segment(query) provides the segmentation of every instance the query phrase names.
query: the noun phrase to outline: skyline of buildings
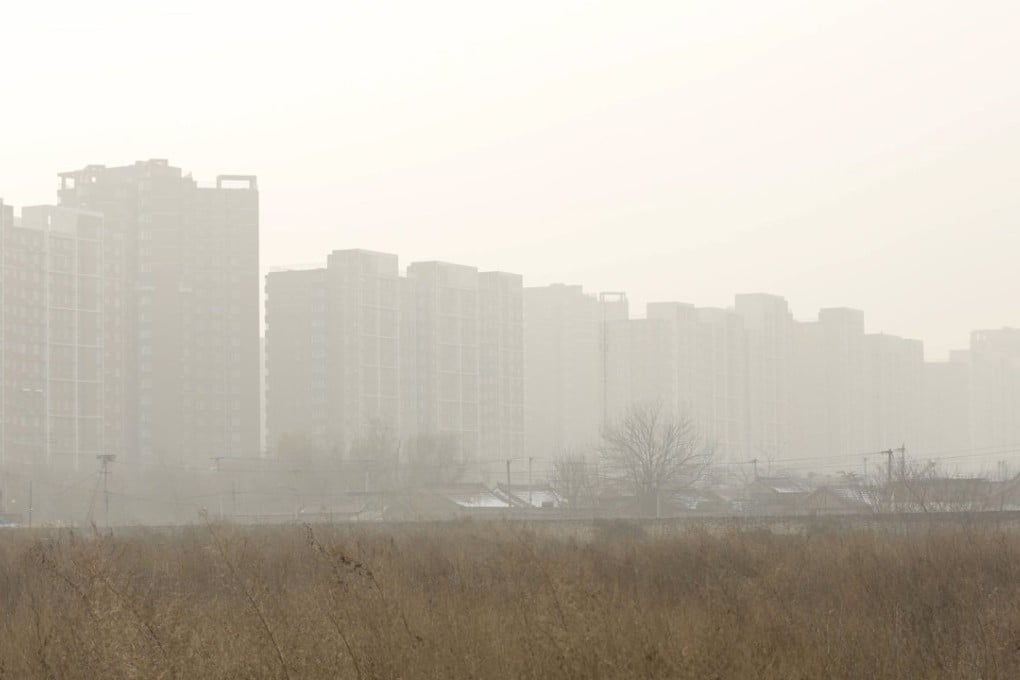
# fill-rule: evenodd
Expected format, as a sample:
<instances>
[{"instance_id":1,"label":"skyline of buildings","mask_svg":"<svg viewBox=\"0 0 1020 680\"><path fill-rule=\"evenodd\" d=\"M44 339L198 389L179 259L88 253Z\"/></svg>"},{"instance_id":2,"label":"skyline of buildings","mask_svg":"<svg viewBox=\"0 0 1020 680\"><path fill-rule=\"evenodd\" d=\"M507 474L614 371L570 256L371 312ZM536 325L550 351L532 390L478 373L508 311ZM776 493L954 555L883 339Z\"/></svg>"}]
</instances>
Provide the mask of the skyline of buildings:
<instances>
[{"instance_id":1,"label":"skyline of buildings","mask_svg":"<svg viewBox=\"0 0 1020 680\"><path fill-rule=\"evenodd\" d=\"M219 175L214 186L204 187L165 160L155 159L121 167L91 166L59 174L58 206L25 207L18 219L12 209L4 211L3 293L4 337L5 431L33 421L39 443L28 451L21 450L28 433L6 438L2 455L27 463L68 459L78 468L81 454L110 455L126 460L194 465L218 457L250 455L259 448L259 396L258 189L254 176ZM101 433L91 431L95 411L101 413ZM30 322L13 321L25 315ZM67 423L77 418L77 429Z\"/></svg>"},{"instance_id":2,"label":"skyline of buildings","mask_svg":"<svg viewBox=\"0 0 1020 680\"><path fill-rule=\"evenodd\" d=\"M557 285L524 289L535 319L525 315L525 342L528 361L527 392L536 402L527 404L529 453L548 457L596 449L602 424L620 416L629 402L656 401L690 418L706 441L715 447L718 465L779 464L786 467L866 474L868 456L904 446L914 459L943 461L961 467L992 469L1020 452L1020 329L974 331L971 350L956 353L950 362L925 362L922 341L866 331L862 311L845 308L822 309L815 321L797 321L782 297L765 294L736 295L732 309L700 308L681 302L648 303L644 318L601 319L598 296L584 294L581 287ZM578 413L584 425L567 435L548 414ZM576 384L598 385L605 412L601 413L587 392L567 388ZM592 334L600 339L593 349Z\"/></svg>"},{"instance_id":3,"label":"skyline of buildings","mask_svg":"<svg viewBox=\"0 0 1020 680\"><path fill-rule=\"evenodd\" d=\"M762 293L737 294L727 309L674 301L653 302L633 316L626 292L586 293L581 285L526 286L520 275L445 262L413 262L402 270L397 255L357 249L334 250L322 267L269 272L260 285L257 180L249 175L221 175L210 188L159 159L116 168L94 165L59 174L58 205L15 209L0 202L0 370L0 461L78 467L99 455L188 466L208 465L210 459L273 456L288 435L341 459L366 454L366 440L386 428L404 458L426 449L476 464L593 452L602 429L634 402L655 401L689 416L724 466L759 461L839 464L854 470L868 454L905 444L913 456L986 463L1020 453L1020 329L974 330L969 347L940 362L925 361L922 341L866 331L863 311L847 308L822 308L815 320L797 320L784 297ZM260 337L260 296L265 294L264 337Z\"/></svg>"}]
</instances>

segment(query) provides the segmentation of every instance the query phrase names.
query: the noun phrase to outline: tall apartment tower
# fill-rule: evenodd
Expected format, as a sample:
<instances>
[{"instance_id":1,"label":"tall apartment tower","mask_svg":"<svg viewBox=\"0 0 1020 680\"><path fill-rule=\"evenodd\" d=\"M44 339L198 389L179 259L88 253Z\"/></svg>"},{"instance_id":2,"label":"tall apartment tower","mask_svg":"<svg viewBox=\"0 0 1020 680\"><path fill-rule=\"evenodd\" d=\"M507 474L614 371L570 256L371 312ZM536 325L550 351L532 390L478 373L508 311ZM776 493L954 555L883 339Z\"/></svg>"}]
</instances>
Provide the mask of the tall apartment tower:
<instances>
[{"instance_id":1,"label":"tall apartment tower","mask_svg":"<svg viewBox=\"0 0 1020 680\"><path fill-rule=\"evenodd\" d=\"M973 382L969 360L951 360L940 362L926 362L923 367L922 388L922 417L918 442L912 447L912 456L936 458L949 452L970 452L973 446L972 424L973 396ZM986 463L997 463L1000 458L993 455L987 457ZM978 460L967 460L976 464Z\"/></svg>"},{"instance_id":2,"label":"tall apartment tower","mask_svg":"<svg viewBox=\"0 0 1020 680\"><path fill-rule=\"evenodd\" d=\"M555 284L550 286L525 288L523 297L524 315L524 403L526 450L531 454L548 457L593 450L599 440L602 406L600 369L601 363L600 347L601 317L598 298L585 294L581 286Z\"/></svg>"},{"instance_id":3,"label":"tall apartment tower","mask_svg":"<svg viewBox=\"0 0 1020 680\"><path fill-rule=\"evenodd\" d=\"M479 285L477 268L441 262L411 263L406 273L414 288L416 331L416 382L418 431L423 435L448 437L454 442L462 459L476 462L480 456L479 419Z\"/></svg>"},{"instance_id":4,"label":"tall apartment tower","mask_svg":"<svg viewBox=\"0 0 1020 680\"><path fill-rule=\"evenodd\" d=\"M106 453L106 431L118 432L120 423L104 411L104 390L109 376L103 366L104 315L110 311L103 298L103 218L99 214L47 206L24 208L19 223L10 207L0 202L0 463L45 465L65 470L94 465L95 456Z\"/></svg>"},{"instance_id":5,"label":"tall apartment tower","mask_svg":"<svg viewBox=\"0 0 1020 680\"><path fill-rule=\"evenodd\" d=\"M326 272L326 324L328 343L326 374L327 429L331 441L341 444L351 444L373 424L383 425L398 436L407 430L401 418L401 368L400 341L401 285L396 255L360 250L333 251L329 257Z\"/></svg>"},{"instance_id":6,"label":"tall apartment tower","mask_svg":"<svg viewBox=\"0 0 1020 680\"><path fill-rule=\"evenodd\" d=\"M666 322L671 326L673 379L675 405L678 412L686 417L695 418L695 405L702 396L696 392L696 376L699 360L697 354L698 312L694 305L678 302L649 303L646 307L646 315L648 319L658 319Z\"/></svg>"},{"instance_id":7,"label":"tall apartment tower","mask_svg":"<svg viewBox=\"0 0 1020 680\"><path fill-rule=\"evenodd\" d=\"M715 448L717 461L743 461L747 460L746 371L746 335L742 318L731 310L712 308L697 308L692 305L678 302L650 303L647 307L647 319L670 325L669 337L672 349L670 361L659 366L663 374L670 377L675 410L693 421L702 437Z\"/></svg>"},{"instance_id":8,"label":"tall apartment tower","mask_svg":"<svg viewBox=\"0 0 1020 680\"><path fill-rule=\"evenodd\" d=\"M338 250L330 254L325 268L272 271L266 278L267 419L270 449L278 446L286 435L306 437L315 448L339 457L372 426L382 425L398 436L409 436L414 432L413 413L409 419L405 407L409 397L413 405L405 374L409 370L401 351L403 325L404 282L399 276L397 256L364 250Z\"/></svg>"},{"instance_id":9,"label":"tall apartment tower","mask_svg":"<svg viewBox=\"0 0 1020 680\"><path fill-rule=\"evenodd\" d=\"M745 461L756 456L747 445L747 361L746 336L743 319L732 310L716 308L699 308L696 344L695 349L696 354L695 389L698 396L695 409L696 421L703 426L705 437L718 448L718 459L730 462Z\"/></svg>"},{"instance_id":10,"label":"tall apartment tower","mask_svg":"<svg viewBox=\"0 0 1020 680\"><path fill-rule=\"evenodd\" d=\"M120 412L125 426L119 445L110 442L109 450L130 457L188 465L207 465L210 458L250 456L259 452L259 355L258 190L254 176L218 176L215 187L203 187L164 160L152 160L114 168L96 165L61 174L60 206L96 211L105 215L104 276L107 296L120 300L120 312L106 316L106 337L115 340L103 349L106 368L120 378L107 395L109 407Z\"/></svg>"},{"instance_id":11,"label":"tall apartment tower","mask_svg":"<svg viewBox=\"0 0 1020 680\"><path fill-rule=\"evenodd\" d=\"M1020 450L1020 329L1012 328L977 330L972 333L970 356L972 375L973 443L975 450L987 456L986 461L1004 458Z\"/></svg>"},{"instance_id":12,"label":"tall apartment tower","mask_svg":"<svg viewBox=\"0 0 1020 680\"><path fill-rule=\"evenodd\" d=\"M502 272L481 272L479 276L479 417L480 447L486 457L502 459L520 458L524 453L524 350L523 327L523 288L521 275Z\"/></svg>"},{"instance_id":13,"label":"tall apartment tower","mask_svg":"<svg viewBox=\"0 0 1020 680\"><path fill-rule=\"evenodd\" d=\"M289 435L309 438L321 450L343 456L369 427L380 423L408 445L418 435L440 437L457 449L451 452L470 463L483 458L515 458L523 454L523 344L521 279L517 275L494 272L480 273L473 267L436 262L411 264L406 278L400 276L396 255L360 250L333 251L325 268L270 273L267 277L267 410L269 447L274 449Z\"/></svg>"},{"instance_id":14,"label":"tall apartment tower","mask_svg":"<svg viewBox=\"0 0 1020 680\"><path fill-rule=\"evenodd\" d=\"M406 275L415 300L414 315L416 346L415 356L418 434L444 436L456 442L461 458L480 471L495 467L479 465L484 461L503 460L522 456L524 443L523 400L523 292L521 276L499 272L478 272L477 268L441 262L420 262L409 265Z\"/></svg>"},{"instance_id":15,"label":"tall apartment tower","mask_svg":"<svg viewBox=\"0 0 1020 680\"><path fill-rule=\"evenodd\" d=\"M742 294L735 297L735 311L743 320L747 338L747 437L748 447L754 457L781 457L788 451L790 440L790 369L792 358L792 344L793 322L786 300L779 296L764 294Z\"/></svg>"},{"instance_id":16,"label":"tall apartment tower","mask_svg":"<svg viewBox=\"0 0 1020 680\"><path fill-rule=\"evenodd\" d=\"M323 451L329 450L340 443L331 441L332 430L329 426L328 399L327 353L331 346L327 326L327 275L325 267L303 270L283 270L270 272L266 278L265 320L267 450L276 451L287 436L307 439L316 448Z\"/></svg>"},{"instance_id":17,"label":"tall apartment tower","mask_svg":"<svg viewBox=\"0 0 1020 680\"><path fill-rule=\"evenodd\" d=\"M912 451L920 440L923 372L924 368L923 343L918 340L906 339L886 334L869 334L864 337L865 367L865 408L864 431L866 451L876 451L905 444Z\"/></svg>"},{"instance_id":18,"label":"tall apartment tower","mask_svg":"<svg viewBox=\"0 0 1020 680\"><path fill-rule=\"evenodd\" d=\"M846 465L854 466L861 462L859 457L865 450L865 387L864 320L862 311L846 308L820 309L817 322L794 323L793 341L794 351L791 373L790 453L797 457L845 457Z\"/></svg>"},{"instance_id":19,"label":"tall apartment tower","mask_svg":"<svg viewBox=\"0 0 1020 680\"><path fill-rule=\"evenodd\" d=\"M606 412L610 423L623 416L631 405L646 405L655 404L671 414L676 410L676 381L674 330L669 321L653 318L609 321L605 325L605 336L607 340L607 357L604 365L607 394Z\"/></svg>"}]
</instances>

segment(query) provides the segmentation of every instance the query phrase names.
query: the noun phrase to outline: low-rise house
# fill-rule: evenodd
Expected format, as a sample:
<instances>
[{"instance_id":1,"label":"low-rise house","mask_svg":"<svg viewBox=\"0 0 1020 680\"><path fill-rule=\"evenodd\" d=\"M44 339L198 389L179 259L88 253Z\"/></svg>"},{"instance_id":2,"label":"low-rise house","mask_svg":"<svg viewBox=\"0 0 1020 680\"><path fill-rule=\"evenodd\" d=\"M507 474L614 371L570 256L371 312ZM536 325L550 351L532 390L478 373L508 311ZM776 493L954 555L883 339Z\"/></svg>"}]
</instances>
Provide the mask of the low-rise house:
<instances>
[{"instance_id":1,"label":"low-rise house","mask_svg":"<svg viewBox=\"0 0 1020 680\"><path fill-rule=\"evenodd\" d=\"M881 506L881 496L879 490L869 486L850 485L830 486L826 485L818 488L803 498L800 507L803 512L814 515L861 514L877 511Z\"/></svg>"},{"instance_id":2,"label":"low-rise house","mask_svg":"<svg viewBox=\"0 0 1020 680\"><path fill-rule=\"evenodd\" d=\"M22 525L22 515L15 513L0 513L0 528L5 527L17 527Z\"/></svg>"},{"instance_id":3,"label":"low-rise house","mask_svg":"<svg viewBox=\"0 0 1020 680\"><path fill-rule=\"evenodd\" d=\"M382 514L378 507L378 503L373 503L373 498L364 494L350 495L309 504L301 508L298 514L300 520L314 522L332 522L367 521L378 520L382 518Z\"/></svg>"},{"instance_id":4,"label":"low-rise house","mask_svg":"<svg viewBox=\"0 0 1020 680\"><path fill-rule=\"evenodd\" d=\"M992 483L989 493L985 503L985 510L994 511L1020 511L1020 474L1012 478L1002 482Z\"/></svg>"},{"instance_id":5,"label":"low-rise house","mask_svg":"<svg viewBox=\"0 0 1020 680\"><path fill-rule=\"evenodd\" d=\"M510 504L483 484L463 483L412 491L404 494L395 494L388 499L383 514L385 519L393 521L442 520L469 517L496 517L510 509Z\"/></svg>"},{"instance_id":6,"label":"low-rise house","mask_svg":"<svg viewBox=\"0 0 1020 680\"><path fill-rule=\"evenodd\" d=\"M529 508L549 510L562 508L565 504L563 499L548 485L524 485L512 484L508 488L506 484L498 483L494 492L499 497L510 502L516 508Z\"/></svg>"},{"instance_id":7,"label":"low-rise house","mask_svg":"<svg viewBox=\"0 0 1020 680\"><path fill-rule=\"evenodd\" d=\"M793 477L758 477L744 488L735 503L739 511L745 514L797 514L803 501L814 489L806 482Z\"/></svg>"},{"instance_id":8,"label":"low-rise house","mask_svg":"<svg viewBox=\"0 0 1020 680\"><path fill-rule=\"evenodd\" d=\"M993 496L994 483L984 478L937 477L895 480L883 489L883 499L887 510L895 512L961 512L978 511L987 509Z\"/></svg>"},{"instance_id":9,"label":"low-rise house","mask_svg":"<svg viewBox=\"0 0 1020 680\"><path fill-rule=\"evenodd\" d=\"M698 514L705 515L725 515L733 512L733 505L718 493L710 489L684 489L670 492L666 495L669 514L674 515Z\"/></svg>"}]
</instances>

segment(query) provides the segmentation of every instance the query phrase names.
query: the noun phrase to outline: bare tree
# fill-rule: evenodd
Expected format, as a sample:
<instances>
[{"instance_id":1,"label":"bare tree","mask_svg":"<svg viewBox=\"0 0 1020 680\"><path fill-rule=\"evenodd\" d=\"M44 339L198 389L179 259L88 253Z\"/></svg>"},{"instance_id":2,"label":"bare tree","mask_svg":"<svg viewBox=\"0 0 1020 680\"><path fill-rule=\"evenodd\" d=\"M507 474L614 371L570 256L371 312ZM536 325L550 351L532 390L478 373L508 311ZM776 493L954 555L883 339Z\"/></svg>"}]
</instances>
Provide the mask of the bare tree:
<instances>
[{"instance_id":1,"label":"bare tree","mask_svg":"<svg viewBox=\"0 0 1020 680\"><path fill-rule=\"evenodd\" d=\"M350 453L352 468L364 476L363 480L366 491L392 490L397 484L400 459L400 441L391 425L379 419L370 419L362 432L352 443Z\"/></svg>"},{"instance_id":2,"label":"bare tree","mask_svg":"<svg viewBox=\"0 0 1020 680\"><path fill-rule=\"evenodd\" d=\"M549 483L552 488L566 503L569 509L576 509L595 502L598 492L598 476L596 466L580 454L567 454L554 459L552 472L549 479Z\"/></svg>"},{"instance_id":3,"label":"bare tree","mask_svg":"<svg viewBox=\"0 0 1020 680\"><path fill-rule=\"evenodd\" d=\"M659 499L663 490L689 487L702 478L711 462L714 451L689 417L681 414L674 415L666 411L660 402L631 404L619 420L605 428L602 435L602 453L610 473L614 475L637 496L645 512L659 514Z\"/></svg>"},{"instance_id":4,"label":"bare tree","mask_svg":"<svg viewBox=\"0 0 1020 680\"><path fill-rule=\"evenodd\" d=\"M408 441L407 454L407 465L408 487L424 487L454 483L464 475L465 465L460 455L458 441L455 435L448 433L417 434Z\"/></svg>"},{"instance_id":5,"label":"bare tree","mask_svg":"<svg viewBox=\"0 0 1020 680\"><path fill-rule=\"evenodd\" d=\"M890 512L965 512L984 508L989 504L991 484L984 478L953 476L941 469L936 461L912 459L904 455L898 462L894 462L891 475L887 466L880 466L876 476L883 485L883 509Z\"/></svg>"}]
</instances>

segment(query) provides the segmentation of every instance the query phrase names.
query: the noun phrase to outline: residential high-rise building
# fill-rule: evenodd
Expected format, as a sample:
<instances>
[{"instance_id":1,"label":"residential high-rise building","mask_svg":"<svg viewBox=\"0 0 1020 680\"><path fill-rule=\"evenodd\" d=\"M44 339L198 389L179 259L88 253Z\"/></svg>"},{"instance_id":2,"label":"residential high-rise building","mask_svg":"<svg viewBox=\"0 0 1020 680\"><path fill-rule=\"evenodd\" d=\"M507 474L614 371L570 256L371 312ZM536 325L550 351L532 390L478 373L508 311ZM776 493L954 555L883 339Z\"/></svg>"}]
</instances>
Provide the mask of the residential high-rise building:
<instances>
[{"instance_id":1,"label":"residential high-rise building","mask_svg":"<svg viewBox=\"0 0 1020 680\"><path fill-rule=\"evenodd\" d=\"M524 453L524 355L523 322L523 288L521 275L502 272L481 272L479 276L479 416L480 448L487 457L504 460L521 457Z\"/></svg>"},{"instance_id":2,"label":"residential high-rise building","mask_svg":"<svg viewBox=\"0 0 1020 680\"><path fill-rule=\"evenodd\" d=\"M606 411L609 423L613 423L625 414L632 405L655 405L670 413L675 412L677 378L674 365L675 352L673 330L669 321L654 318L617 320L606 322L604 331L607 342L607 355L604 365L607 394Z\"/></svg>"},{"instance_id":3,"label":"residential high-rise building","mask_svg":"<svg viewBox=\"0 0 1020 680\"><path fill-rule=\"evenodd\" d=\"M743 320L746 333L747 351L746 377L747 381L747 437L748 447L755 457L765 458L774 457L783 458L788 452L791 438L790 425L790 411L793 320L786 300L779 296L763 294L742 294L735 297L735 311Z\"/></svg>"},{"instance_id":4,"label":"residential high-rise building","mask_svg":"<svg viewBox=\"0 0 1020 680\"><path fill-rule=\"evenodd\" d=\"M453 442L461 459L475 462L479 457L479 367L479 289L477 268L441 262L412 263L407 270L408 279L413 283L415 294L417 422L419 434L430 436L442 436Z\"/></svg>"},{"instance_id":5,"label":"residential high-rise building","mask_svg":"<svg viewBox=\"0 0 1020 680\"><path fill-rule=\"evenodd\" d=\"M679 413L694 419L696 415L696 405L703 396L697 392L697 382L696 375L699 367L698 348L698 310L694 305L680 302L657 302L646 305L646 315L648 319L658 319L666 322L671 326L672 348L671 365L675 372L673 379L673 388L675 407Z\"/></svg>"},{"instance_id":6,"label":"residential high-rise building","mask_svg":"<svg viewBox=\"0 0 1020 680\"><path fill-rule=\"evenodd\" d=\"M793 330L793 356L791 370L790 452L793 456L811 460L842 458L845 465L857 464L859 456L866 451L864 431L864 320L862 311L844 308L821 309L816 322L795 323Z\"/></svg>"},{"instance_id":7,"label":"residential high-rise building","mask_svg":"<svg viewBox=\"0 0 1020 680\"><path fill-rule=\"evenodd\" d=\"M108 437L108 451L131 457L190 465L207 465L210 458L252 456L259 452L259 378L258 189L254 176L218 176L215 187L203 187L162 159L113 168L93 164L77 171L61 173L60 206L94 211L104 215L103 257L105 298L118 301L119 309L104 318L104 367L118 378L106 386L106 411L118 413L125 427L122 437Z\"/></svg>"},{"instance_id":8,"label":"residential high-rise building","mask_svg":"<svg viewBox=\"0 0 1020 680\"><path fill-rule=\"evenodd\" d=\"M106 432L117 432L121 424L114 413L104 413L105 385L113 376L103 368L104 315L111 311L103 297L103 217L95 213L47 206L24 208L19 222L11 208L0 203L0 463L47 465L66 470L94 464L95 456L107 453Z\"/></svg>"},{"instance_id":9,"label":"residential high-rise building","mask_svg":"<svg viewBox=\"0 0 1020 680\"><path fill-rule=\"evenodd\" d=\"M728 462L744 462L758 455L749 448L747 437L747 361L746 338L743 319L732 310L715 308L698 308L695 344L694 392L696 396L694 409L695 419L707 441L717 448L717 460Z\"/></svg>"},{"instance_id":10,"label":"residential high-rise building","mask_svg":"<svg viewBox=\"0 0 1020 680\"><path fill-rule=\"evenodd\" d=\"M287 436L300 437L319 450L327 450L337 443L330 440L327 380L327 353L331 347L327 326L327 279L325 267L303 270L283 270L270 272L266 278L265 320L267 449L275 452Z\"/></svg>"},{"instance_id":11,"label":"residential high-rise building","mask_svg":"<svg viewBox=\"0 0 1020 680\"><path fill-rule=\"evenodd\" d=\"M972 449L972 410L973 388L970 362L966 360L953 360L941 362L928 362L923 365L921 418L918 441L910 443L913 455L932 459L947 455L952 456L969 455ZM993 454L989 461L998 461Z\"/></svg>"},{"instance_id":12,"label":"residential high-rise building","mask_svg":"<svg viewBox=\"0 0 1020 680\"><path fill-rule=\"evenodd\" d=\"M363 250L337 250L330 255L325 268L271 271L266 280L268 431L270 448L278 446L286 435L308 438L313 447L340 457L372 427L383 427L394 435L410 437L416 429L413 394L414 384L407 375L415 366L402 349L402 339L408 328L413 329L413 317L406 316L407 289L399 274L397 256Z\"/></svg>"},{"instance_id":13,"label":"residential high-rise building","mask_svg":"<svg viewBox=\"0 0 1020 680\"><path fill-rule=\"evenodd\" d=\"M451 448L450 457L466 462L520 457L523 453L523 345L521 277L492 271L480 273L473 267L436 262L410 264L406 278L399 275L397 256L361 250L345 250L332 253L325 268L271 272L267 278L267 412L269 448L278 447L287 435L309 438L316 447L343 457L368 429L380 424L414 451L419 435Z\"/></svg>"},{"instance_id":14,"label":"residential high-rise building","mask_svg":"<svg viewBox=\"0 0 1020 680\"><path fill-rule=\"evenodd\" d=\"M913 447L920 439L923 369L923 344L917 340L907 339L885 334L867 334L864 339L865 366L864 375L865 392L864 425L865 451L878 451L902 445Z\"/></svg>"},{"instance_id":15,"label":"residential high-rise building","mask_svg":"<svg viewBox=\"0 0 1020 680\"><path fill-rule=\"evenodd\" d=\"M326 271L327 386L326 397L330 440L350 444L371 425L382 425L396 434L406 430L401 420L400 342L401 286L396 255L360 250L333 251L329 258Z\"/></svg>"},{"instance_id":16,"label":"residential high-rise building","mask_svg":"<svg viewBox=\"0 0 1020 680\"><path fill-rule=\"evenodd\" d=\"M581 286L555 285L524 288L524 405L526 450L531 454L548 458L587 452L597 446L601 424L602 400L600 337L602 322L598 298L585 294Z\"/></svg>"},{"instance_id":17,"label":"residential high-rise building","mask_svg":"<svg viewBox=\"0 0 1020 680\"><path fill-rule=\"evenodd\" d=\"M986 461L1002 459L1020 452L1020 329L1009 328L974 331L971 336L971 348L969 354L972 373L972 388L973 440L974 452Z\"/></svg>"}]
</instances>

